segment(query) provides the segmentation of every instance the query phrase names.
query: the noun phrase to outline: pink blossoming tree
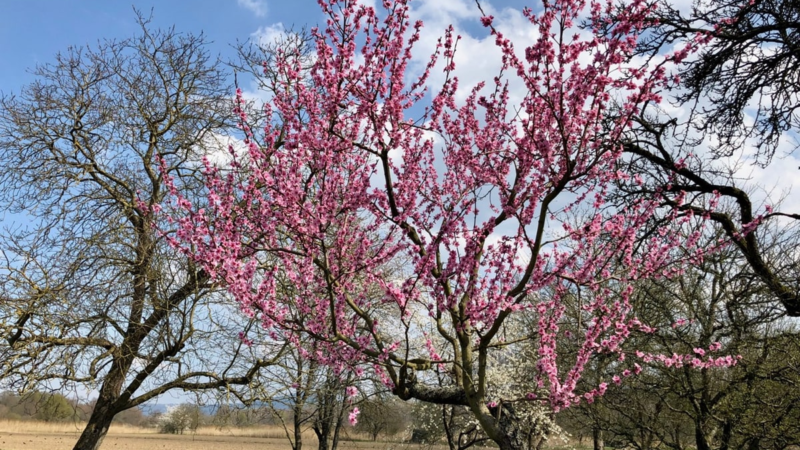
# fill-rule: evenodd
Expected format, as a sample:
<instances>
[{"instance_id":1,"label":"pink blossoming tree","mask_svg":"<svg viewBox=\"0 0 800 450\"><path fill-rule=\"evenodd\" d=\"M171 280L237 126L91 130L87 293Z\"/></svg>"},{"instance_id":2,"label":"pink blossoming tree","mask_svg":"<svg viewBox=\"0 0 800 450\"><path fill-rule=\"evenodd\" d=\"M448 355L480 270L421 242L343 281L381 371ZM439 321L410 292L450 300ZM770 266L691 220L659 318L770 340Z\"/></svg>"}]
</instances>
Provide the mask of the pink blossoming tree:
<instances>
[{"instance_id":1,"label":"pink blossoming tree","mask_svg":"<svg viewBox=\"0 0 800 450\"><path fill-rule=\"evenodd\" d=\"M373 371L399 398L467 406L488 436L503 449L521 449L529 446L515 411L527 401L555 411L602 394L611 379L584 393L575 388L593 353L619 352L621 378L638 370L636 353L626 356L622 343L630 333L648 330L628 313L631 283L642 278L668 276L680 270L676 247L697 258L700 252L693 248L700 234L665 230L643 238L640 231L660 203L656 197L619 211L604 203L615 181L628 177L615 168L622 151L620 138L644 103L657 101L670 61L684 58L689 50L681 50L656 67L636 66L629 57L650 11L649 3L634 0L615 13L617 22L610 26L604 19L613 6L604 1L550 0L537 14L527 8L523 14L539 34L534 44L521 50L494 27L491 15L481 19L502 54L497 77L467 88L459 85L454 58L459 37L447 29L426 67L412 74L412 56L423 23L410 21L411 10L405 0L385 0L380 13L349 0L319 0L329 19L325 28L313 31L316 53L310 70L307 59L288 50L276 58L267 115L271 120L255 128L239 110L249 149L227 171L207 165L208 202L200 207L173 193L186 214L176 220L181 227L174 244L184 249L210 275L225 284L247 314L260 316L264 328L316 340L318 352L308 357L348 372ZM507 342L506 324L519 313L533 316L536 355L529 383L515 383L514 392L491 393L490 373L504 360L491 354ZM557 346L566 303L584 291L579 350L569 358L560 357ZM639 355L674 365L712 366L718 361L697 353L693 355ZM453 382L449 385L426 383L426 370L444 370ZM444 70L444 84L428 89L431 73ZM693 218L673 214L672 226L685 227ZM524 86L521 100L512 102L512 86ZM581 20L588 20L589 28L576 32ZM288 283L294 287L288 293L278 287Z\"/></svg>"}]
</instances>

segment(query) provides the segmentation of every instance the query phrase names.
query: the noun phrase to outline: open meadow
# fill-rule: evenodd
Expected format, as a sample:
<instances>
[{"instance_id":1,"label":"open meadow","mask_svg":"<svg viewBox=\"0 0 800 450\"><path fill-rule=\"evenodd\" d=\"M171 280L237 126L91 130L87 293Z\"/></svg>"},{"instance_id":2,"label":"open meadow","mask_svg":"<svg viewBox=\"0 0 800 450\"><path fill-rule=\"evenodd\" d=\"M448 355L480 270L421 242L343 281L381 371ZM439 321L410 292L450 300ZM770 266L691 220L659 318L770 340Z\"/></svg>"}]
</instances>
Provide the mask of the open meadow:
<instances>
[{"instance_id":1,"label":"open meadow","mask_svg":"<svg viewBox=\"0 0 800 450\"><path fill-rule=\"evenodd\" d=\"M159 449L182 450L234 450L291 450L291 447L279 428L270 426L243 428L233 428L201 427L194 433L188 432L182 435L159 434L156 430L122 425L113 425L102 445L102 449L117 450L155 450ZM81 430L81 424L10 421L0 421L0 450L71 450L77 440ZM420 445L402 444L391 442L351 441L340 442L340 450L383 450L420 449ZM316 449L317 443L313 433L305 433L304 438L304 446L309 449ZM424 445L425 450L432 447Z\"/></svg>"},{"instance_id":2,"label":"open meadow","mask_svg":"<svg viewBox=\"0 0 800 450\"><path fill-rule=\"evenodd\" d=\"M104 450L157 450L161 449L176 450L292 450L280 427L266 426L243 428L233 428L201 427L194 433L176 434L161 434L153 429L114 424L100 447ZM78 438L81 430L81 424L71 423L50 423L30 421L0 421L0 450L71 450ZM339 446L339 450L447 450L447 445L433 445L407 444L395 442L370 441L360 436L351 436L352 440L343 440ZM317 444L315 436L310 432L304 434L304 449L316 450ZM581 446L546 446L547 450L581 449ZM487 449L496 447L482 447Z\"/></svg>"}]
</instances>

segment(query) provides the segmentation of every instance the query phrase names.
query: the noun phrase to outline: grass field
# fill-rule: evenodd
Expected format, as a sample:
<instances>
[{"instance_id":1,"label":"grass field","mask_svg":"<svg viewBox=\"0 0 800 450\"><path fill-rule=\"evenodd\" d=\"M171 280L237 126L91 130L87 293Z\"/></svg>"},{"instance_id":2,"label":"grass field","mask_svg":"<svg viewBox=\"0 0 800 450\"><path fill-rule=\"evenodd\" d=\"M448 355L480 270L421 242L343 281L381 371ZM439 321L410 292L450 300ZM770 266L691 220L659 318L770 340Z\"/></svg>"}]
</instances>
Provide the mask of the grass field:
<instances>
[{"instance_id":1,"label":"grass field","mask_svg":"<svg viewBox=\"0 0 800 450\"><path fill-rule=\"evenodd\" d=\"M179 435L158 434L155 429L141 428L122 425L113 425L102 445L102 450L292 450L282 430L275 426L236 428L201 427L196 432ZM20 421L0 421L0 450L71 450L83 428L80 423L51 423ZM339 450L448 450L446 445L436 446L409 444L393 442L372 442L357 436L349 436L355 440L344 440L340 443ZM317 450L317 444L314 433L304 433L304 450ZM557 450L577 447L567 446L547 446L548 450Z\"/></svg>"},{"instance_id":2,"label":"grass field","mask_svg":"<svg viewBox=\"0 0 800 450\"><path fill-rule=\"evenodd\" d=\"M292 450L281 429L277 427L230 428L202 427L195 432L182 435L172 435L158 434L157 430L127 426L113 425L102 445L102 449L115 450L157 450L161 449L178 450ZM81 424L8 421L0 421L0 450L71 450L82 429ZM421 446L384 442L348 441L340 442L340 450L420 450ZM316 438L310 433L304 433L304 449L316 450L317 446ZM432 450L444 450L447 446L438 448ZM425 446L425 450L431 447Z\"/></svg>"}]
</instances>

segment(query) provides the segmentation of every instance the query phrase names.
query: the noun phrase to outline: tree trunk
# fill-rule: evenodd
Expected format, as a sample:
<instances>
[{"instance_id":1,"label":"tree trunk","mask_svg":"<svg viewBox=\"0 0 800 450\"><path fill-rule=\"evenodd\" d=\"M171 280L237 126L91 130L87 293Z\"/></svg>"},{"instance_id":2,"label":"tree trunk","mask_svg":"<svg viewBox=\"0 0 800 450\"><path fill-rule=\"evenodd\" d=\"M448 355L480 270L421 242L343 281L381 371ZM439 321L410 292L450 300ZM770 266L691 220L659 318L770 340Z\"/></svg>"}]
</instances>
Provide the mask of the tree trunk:
<instances>
[{"instance_id":1,"label":"tree trunk","mask_svg":"<svg viewBox=\"0 0 800 450\"><path fill-rule=\"evenodd\" d=\"M717 450L728 450L729 448L732 435L732 425L730 419L723 424L722 433L720 439L720 443Z\"/></svg>"},{"instance_id":2,"label":"tree trunk","mask_svg":"<svg viewBox=\"0 0 800 450\"><path fill-rule=\"evenodd\" d=\"M101 400L99 397L87 424L77 442L72 450L99 450L103 440L107 433L114 416L116 412L111 407L112 403L107 399Z\"/></svg>"},{"instance_id":3,"label":"tree trunk","mask_svg":"<svg viewBox=\"0 0 800 450\"><path fill-rule=\"evenodd\" d=\"M704 431L701 426L700 422L696 422L695 426L695 430L696 446L697 450L711 450L710 446L706 438Z\"/></svg>"},{"instance_id":4,"label":"tree trunk","mask_svg":"<svg viewBox=\"0 0 800 450\"><path fill-rule=\"evenodd\" d=\"M330 399L328 394L321 397L322 400L312 427L318 439L318 450L328 450L328 445L330 434L332 418L332 414L329 401Z\"/></svg>"},{"instance_id":5,"label":"tree trunk","mask_svg":"<svg viewBox=\"0 0 800 450\"><path fill-rule=\"evenodd\" d=\"M602 430L596 426L592 428L593 440L593 450L604 450L604 443Z\"/></svg>"},{"instance_id":6,"label":"tree trunk","mask_svg":"<svg viewBox=\"0 0 800 450\"><path fill-rule=\"evenodd\" d=\"M504 404L501 408L500 417L498 424L498 428L500 432L499 438L494 439L501 450L529 450L530 441L528 434L525 430L520 429L520 425L521 421L518 417L512 405L508 404ZM493 413L497 414L496 409Z\"/></svg>"},{"instance_id":7,"label":"tree trunk","mask_svg":"<svg viewBox=\"0 0 800 450\"><path fill-rule=\"evenodd\" d=\"M340 433L342 426L343 422L344 414L346 407L345 402L338 403L338 413L335 418L334 425L334 429L333 438L330 450L337 450L339 441Z\"/></svg>"},{"instance_id":8,"label":"tree trunk","mask_svg":"<svg viewBox=\"0 0 800 450\"><path fill-rule=\"evenodd\" d=\"M120 398L120 393L128 370L132 361L132 357L125 357L114 361L100 389L99 395L86 426L72 450L98 450L103 440L106 435L115 415L121 410L117 402Z\"/></svg>"},{"instance_id":9,"label":"tree trunk","mask_svg":"<svg viewBox=\"0 0 800 450\"><path fill-rule=\"evenodd\" d=\"M442 413L442 420L443 426L445 433L447 442L450 450L458 450L460 443L460 435L458 439L459 442L456 442L452 428L452 421L454 410L452 405L442 405L441 409ZM450 415L447 414L449 409Z\"/></svg>"},{"instance_id":10,"label":"tree trunk","mask_svg":"<svg viewBox=\"0 0 800 450\"><path fill-rule=\"evenodd\" d=\"M528 440L521 437L521 433L517 432L512 432L508 433L504 433L499 439L495 441L498 445L501 450L529 450L528 445Z\"/></svg>"},{"instance_id":11,"label":"tree trunk","mask_svg":"<svg viewBox=\"0 0 800 450\"><path fill-rule=\"evenodd\" d=\"M334 423L338 418L338 411L340 406L337 401L338 379L327 372L323 387L324 391L318 394L318 402L316 416L313 422L313 428L318 440L318 450L328 450ZM335 450L336 446L336 442L334 442L331 450Z\"/></svg>"},{"instance_id":12,"label":"tree trunk","mask_svg":"<svg viewBox=\"0 0 800 450\"><path fill-rule=\"evenodd\" d=\"M293 423L294 429L294 441L293 450L302 450L302 410L303 404L298 405L296 404L294 411Z\"/></svg>"},{"instance_id":13,"label":"tree trunk","mask_svg":"<svg viewBox=\"0 0 800 450\"><path fill-rule=\"evenodd\" d=\"M317 437L318 441L318 450L328 450L328 438L329 430L325 427L320 428L316 426L313 429Z\"/></svg>"}]
</instances>

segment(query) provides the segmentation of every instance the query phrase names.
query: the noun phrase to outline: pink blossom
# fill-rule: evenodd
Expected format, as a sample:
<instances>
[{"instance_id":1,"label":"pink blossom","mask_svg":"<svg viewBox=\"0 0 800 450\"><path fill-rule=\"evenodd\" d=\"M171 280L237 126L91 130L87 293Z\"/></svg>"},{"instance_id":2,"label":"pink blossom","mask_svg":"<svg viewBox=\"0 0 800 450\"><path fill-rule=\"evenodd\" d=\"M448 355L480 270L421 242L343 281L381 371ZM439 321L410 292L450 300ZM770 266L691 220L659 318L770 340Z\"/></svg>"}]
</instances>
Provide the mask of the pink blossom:
<instances>
[{"instance_id":1,"label":"pink blossom","mask_svg":"<svg viewBox=\"0 0 800 450\"><path fill-rule=\"evenodd\" d=\"M349 422L352 426L356 425L358 421L357 419L360 412L357 406L349 413L348 418Z\"/></svg>"},{"instance_id":2,"label":"pink blossom","mask_svg":"<svg viewBox=\"0 0 800 450\"><path fill-rule=\"evenodd\" d=\"M234 163L225 173L205 164L207 199L194 205L180 194L173 179L164 175L176 211L169 241L228 290L246 316L260 319L265 330L285 334L294 345L312 339L313 350L300 349L301 356L360 377L367 366L388 389L406 383L397 367L418 358L452 371L457 363L442 360L456 350L429 338L418 350L401 330L426 329L469 334L478 340L474 358L501 343L501 333L490 333L525 311L535 313L536 368L533 381L520 392L537 391L555 412L583 398L589 403L607 390L607 382L586 393L578 392L582 375L596 353L616 353L624 363L623 345L632 332L656 333L656 329L631 316L633 287L638 280L675 275L692 258L702 258L698 237L678 232L694 218L677 210L665 212L664 227L641 239L664 200L657 195L618 210L608 209L615 183L631 176L620 171L621 142L645 104L660 101L659 92L668 87L667 68L697 50L702 42L693 42L659 67L640 66L632 57L651 10L646 1L623 2L611 30L596 28L567 41L556 38L587 17L595 25L605 18L600 4L569 0L522 12L537 38L523 47L493 28L493 16L481 18L497 45L502 74L469 87L459 83L456 54L460 37L449 26L419 73L414 73L422 26L405 0L385 0L380 14L349 1L319 1L328 25L312 31L313 64L299 58L295 51L280 52L271 63L279 76L267 80L271 98L261 124L249 124L242 92L237 90L234 111L246 138L247 158L232 154ZM558 353L573 286L585 286L593 292L580 313L589 318L575 334L575 357ZM692 361L684 355L656 355L636 351L641 361L679 367ZM440 85L430 87L433 72L445 72ZM581 211L582 223L572 224L570 211ZM509 85L524 86L520 95L510 95ZM611 269L608 261L619 261L624 270ZM354 425L359 411L355 407L348 417ZM742 232L752 232L759 223L755 220ZM713 364L734 364L725 358Z\"/></svg>"}]
</instances>

